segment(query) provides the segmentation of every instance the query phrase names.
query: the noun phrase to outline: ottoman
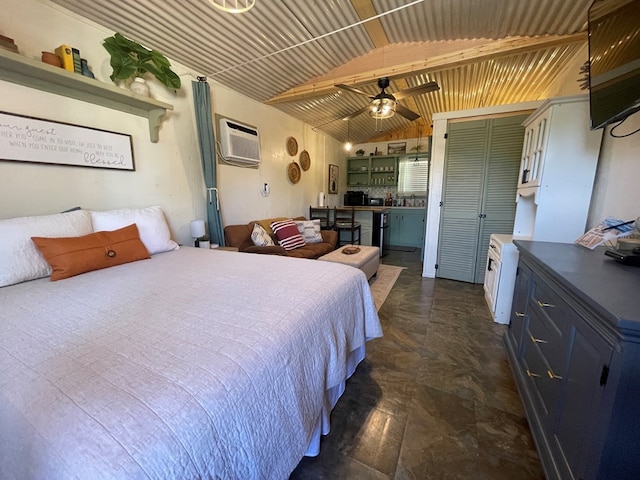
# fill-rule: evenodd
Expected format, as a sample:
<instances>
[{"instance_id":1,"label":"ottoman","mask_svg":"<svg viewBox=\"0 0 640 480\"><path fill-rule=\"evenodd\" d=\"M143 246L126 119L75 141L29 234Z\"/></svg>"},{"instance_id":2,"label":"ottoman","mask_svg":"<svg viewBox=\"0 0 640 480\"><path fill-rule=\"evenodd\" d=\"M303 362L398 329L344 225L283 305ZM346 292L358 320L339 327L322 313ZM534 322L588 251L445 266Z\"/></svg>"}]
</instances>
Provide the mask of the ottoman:
<instances>
[{"instance_id":1,"label":"ottoman","mask_svg":"<svg viewBox=\"0 0 640 480\"><path fill-rule=\"evenodd\" d=\"M346 254L342 252L344 248L353 247L353 245L347 245L340 248L318 258L318 260L346 264L360 269L367 275L367 279L369 279L377 273L379 262L379 248L371 246L357 246L361 249L358 253L352 254Z\"/></svg>"}]
</instances>

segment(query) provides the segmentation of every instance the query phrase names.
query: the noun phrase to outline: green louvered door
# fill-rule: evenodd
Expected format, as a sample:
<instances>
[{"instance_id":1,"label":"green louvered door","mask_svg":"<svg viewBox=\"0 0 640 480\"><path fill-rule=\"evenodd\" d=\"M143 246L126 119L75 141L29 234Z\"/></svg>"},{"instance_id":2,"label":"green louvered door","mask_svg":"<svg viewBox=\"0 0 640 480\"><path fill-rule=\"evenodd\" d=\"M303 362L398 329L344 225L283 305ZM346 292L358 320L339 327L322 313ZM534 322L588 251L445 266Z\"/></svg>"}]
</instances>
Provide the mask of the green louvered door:
<instances>
[{"instance_id":1,"label":"green louvered door","mask_svg":"<svg viewBox=\"0 0 640 480\"><path fill-rule=\"evenodd\" d=\"M527 116L519 115L494 119L455 123L449 124L445 165L442 206L438 246L437 277L483 284L490 233L512 233L515 213L515 198L524 131L521 123Z\"/></svg>"}]
</instances>

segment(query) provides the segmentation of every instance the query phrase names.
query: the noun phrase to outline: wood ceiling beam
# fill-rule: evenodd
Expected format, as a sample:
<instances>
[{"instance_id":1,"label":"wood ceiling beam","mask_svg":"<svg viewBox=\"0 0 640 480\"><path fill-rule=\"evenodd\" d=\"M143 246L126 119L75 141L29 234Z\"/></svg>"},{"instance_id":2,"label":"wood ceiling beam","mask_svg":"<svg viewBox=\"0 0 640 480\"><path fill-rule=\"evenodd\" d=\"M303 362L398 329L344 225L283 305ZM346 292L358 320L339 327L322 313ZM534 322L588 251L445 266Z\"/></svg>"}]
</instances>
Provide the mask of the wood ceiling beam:
<instances>
[{"instance_id":1,"label":"wood ceiling beam","mask_svg":"<svg viewBox=\"0 0 640 480\"><path fill-rule=\"evenodd\" d=\"M291 89L265 102L270 105L289 102L336 92L335 84L346 84L354 87L374 83L381 77L387 76L395 80L411 75L417 75L452 68L496 58L526 53L532 51L551 48L572 43L585 43L587 39L587 32L582 32L570 35L554 35L534 37L511 37L499 40L492 40L482 45L434 56L423 60L397 64L378 69L366 71L356 74L338 76L320 81L308 83ZM430 42L424 42L424 49L428 50Z\"/></svg>"},{"instance_id":2,"label":"wood ceiling beam","mask_svg":"<svg viewBox=\"0 0 640 480\"><path fill-rule=\"evenodd\" d=\"M390 43L379 17L363 24L368 34L376 49L387 47ZM378 14L371 0L351 0L352 5L361 21L373 17ZM412 98L406 98L403 102L407 108L416 111L418 106ZM408 83L403 79L399 79L395 82L399 90L403 90L409 87Z\"/></svg>"},{"instance_id":3,"label":"wood ceiling beam","mask_svg":"<svg viewBox=\"0 0 640 480\"><path fill-rule=\"evenodd\" d=\"M380 48L389 44L388 38L381 23L379 17L363 24L372 42L376 48ZM376 12L371 0L350 0L361 21L375 16L379 13Z\"/></svg>"}]
</instances>

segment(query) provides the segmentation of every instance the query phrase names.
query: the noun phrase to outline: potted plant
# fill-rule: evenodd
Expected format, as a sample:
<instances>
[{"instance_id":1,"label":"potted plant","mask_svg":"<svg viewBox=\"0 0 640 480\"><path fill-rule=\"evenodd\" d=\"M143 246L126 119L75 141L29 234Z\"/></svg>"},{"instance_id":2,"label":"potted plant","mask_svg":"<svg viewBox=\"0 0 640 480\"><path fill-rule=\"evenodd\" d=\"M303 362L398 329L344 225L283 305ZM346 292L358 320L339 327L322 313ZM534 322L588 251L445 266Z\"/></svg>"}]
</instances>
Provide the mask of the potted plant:
<instances>
[{"instance_id":1,"label":"potted plant","mask_svg":"<svg viewBox=\"0 0 640 480\"><path fill-rule=\"evenodd\" d=\"M365 152L363 149L359 149L355 151L356 156L363 156Z\"/></svg>"},{"instance_id":2,"label":"potted plant","mask_svg":"<svg viewBox=\"0 0 640 480\"><path fill-rule=\"evenodd\" d=\"M114 72L110 77L112 81L133 79L130 89L137 93L148 95L148 88L143 77L147 72L155 76L161 83L170 88L179 89L181 85L181 81L177 74L172 71L169 60L162 54L154 50L150 50L116 32L112 37L104 38L103 45L111 57L110 64Z\"/></svg>"}]
</instances>

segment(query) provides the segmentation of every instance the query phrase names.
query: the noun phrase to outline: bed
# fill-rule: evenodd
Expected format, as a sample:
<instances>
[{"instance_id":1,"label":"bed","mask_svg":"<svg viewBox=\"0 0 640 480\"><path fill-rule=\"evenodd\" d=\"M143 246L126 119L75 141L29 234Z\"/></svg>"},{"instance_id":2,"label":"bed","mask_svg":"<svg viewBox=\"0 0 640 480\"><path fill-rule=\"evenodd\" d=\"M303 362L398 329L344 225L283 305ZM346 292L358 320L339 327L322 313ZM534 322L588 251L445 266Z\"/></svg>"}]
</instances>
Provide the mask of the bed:
<instances>
[{"instance_id":1,"label":"bed","mask_svg":"<svg viewBox=\"0 0 640 480\"><path fill-rule=\"evenodd\" d=\"M383 335L365 275L357 269L336 263L183 247L153 254L151 258L88 272L55 282L45 277L0 288L0 477L4 479L145 478L286 479L303 456L318 454L320 436L329 432L329 413L345 389L345 382L365 355L365 341Z\"/></svg>"}]
</instances>

